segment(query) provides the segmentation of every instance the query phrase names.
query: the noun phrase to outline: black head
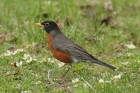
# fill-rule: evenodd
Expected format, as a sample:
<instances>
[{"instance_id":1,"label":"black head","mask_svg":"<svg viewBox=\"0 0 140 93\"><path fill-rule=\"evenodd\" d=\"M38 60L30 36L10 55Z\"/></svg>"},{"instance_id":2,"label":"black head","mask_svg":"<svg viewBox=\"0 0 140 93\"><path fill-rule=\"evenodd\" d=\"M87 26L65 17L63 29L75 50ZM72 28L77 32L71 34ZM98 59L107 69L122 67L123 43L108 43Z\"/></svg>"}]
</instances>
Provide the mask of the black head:
<instances>
[{"instance_id":1,"label":"black head","mask_svg":"<svg viewBox=\"0 0 140 93\"><path fill-rule=\"evenodd\" d=\"M58 31L59 32L60 31L58 26L57 25L54 21L45 21L41 23L36 23L36 25L41 26L43 26L45 31L48 33L51 33L53 31L57 32Z\"/></svg>"}]
</instances>

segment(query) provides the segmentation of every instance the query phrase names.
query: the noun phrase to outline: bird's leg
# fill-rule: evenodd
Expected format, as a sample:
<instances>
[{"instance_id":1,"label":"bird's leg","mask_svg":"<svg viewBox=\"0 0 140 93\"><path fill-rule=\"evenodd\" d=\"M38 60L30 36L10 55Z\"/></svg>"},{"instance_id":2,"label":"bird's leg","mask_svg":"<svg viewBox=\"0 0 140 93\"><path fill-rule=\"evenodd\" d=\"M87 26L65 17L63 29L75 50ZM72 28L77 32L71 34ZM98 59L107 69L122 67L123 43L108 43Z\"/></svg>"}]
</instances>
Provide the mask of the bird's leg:
<instances>
[{"instance_id":1,"label":"bird's leg","mask_svg":"<svg viewBox=\"0 0 140 93\"><path fill-rule=\"evenodd\" d=\"M72 67L72 64L71 63L67 65L69 66L68 70L61 76L63 77L69 72Z\"/></svg>"}]
</instances>

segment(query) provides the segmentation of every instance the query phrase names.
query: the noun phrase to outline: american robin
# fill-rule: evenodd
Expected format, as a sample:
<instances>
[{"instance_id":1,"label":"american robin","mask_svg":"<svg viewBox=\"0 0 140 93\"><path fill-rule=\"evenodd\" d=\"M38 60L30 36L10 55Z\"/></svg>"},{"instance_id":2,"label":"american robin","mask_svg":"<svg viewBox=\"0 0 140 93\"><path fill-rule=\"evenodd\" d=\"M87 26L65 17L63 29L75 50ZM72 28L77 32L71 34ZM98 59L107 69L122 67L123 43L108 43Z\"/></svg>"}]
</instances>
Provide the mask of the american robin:
<instances>
[{"instance_id":1,"label":"american robin","mask_svg":"<svg viewBox=\"0 0 140 93\"><path fill-rule=\"evenodd\" d=\"M56 23L52 21L45 21L41 23L36 23L36 25L41 26L43 26L44 30L48 33L46 34L49 48L51 51L54 57L60 61L65 63L69 65L69 67L65 74L64 75L72 68L72 63L85 62L89 62L98 64L109 68L113 70L116 69L116 68L106 63L99 60L90 54L84 49L80 46L75 43L65 36L60 30Z\"/></svg>"}]
</instances>

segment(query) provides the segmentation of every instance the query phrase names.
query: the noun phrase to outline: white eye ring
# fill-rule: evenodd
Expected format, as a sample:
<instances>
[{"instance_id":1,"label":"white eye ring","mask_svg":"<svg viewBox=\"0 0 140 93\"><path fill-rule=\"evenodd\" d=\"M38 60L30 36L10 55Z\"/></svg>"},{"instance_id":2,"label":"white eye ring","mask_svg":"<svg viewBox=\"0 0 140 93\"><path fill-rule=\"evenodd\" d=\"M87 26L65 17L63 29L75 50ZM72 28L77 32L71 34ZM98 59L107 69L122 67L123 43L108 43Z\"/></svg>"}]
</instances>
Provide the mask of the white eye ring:
<instances>
[{"instance_id":1,"label":"white eye ring","mask_svg":"<svg viewBox=\"0 0 140 93\"><path fill-rule=\"evenodd\" d=\"M49 24L49 23L45 23L45 24L48 28Z\"/></svg>"}]
</instances>

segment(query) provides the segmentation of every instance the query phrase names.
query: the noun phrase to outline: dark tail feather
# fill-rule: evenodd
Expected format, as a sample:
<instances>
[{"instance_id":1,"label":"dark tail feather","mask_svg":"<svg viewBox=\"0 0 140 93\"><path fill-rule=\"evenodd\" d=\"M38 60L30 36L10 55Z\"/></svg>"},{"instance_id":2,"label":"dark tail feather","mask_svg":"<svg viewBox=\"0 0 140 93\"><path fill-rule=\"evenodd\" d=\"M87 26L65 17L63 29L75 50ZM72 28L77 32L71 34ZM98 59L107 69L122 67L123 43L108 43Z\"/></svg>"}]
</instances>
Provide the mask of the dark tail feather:
<instances>
[{"instance_id":1,"label":"dark tail feather","mask_svg":"<svg viewBox=\"0 0 140 93\"><path fill-rule=\"evenodd\" d=\"M108 64L104 62L98 60L94 60L93 62L98 64L109 68L113 70L117 69L115 67Z\"/></svg>"}]
</instances>

